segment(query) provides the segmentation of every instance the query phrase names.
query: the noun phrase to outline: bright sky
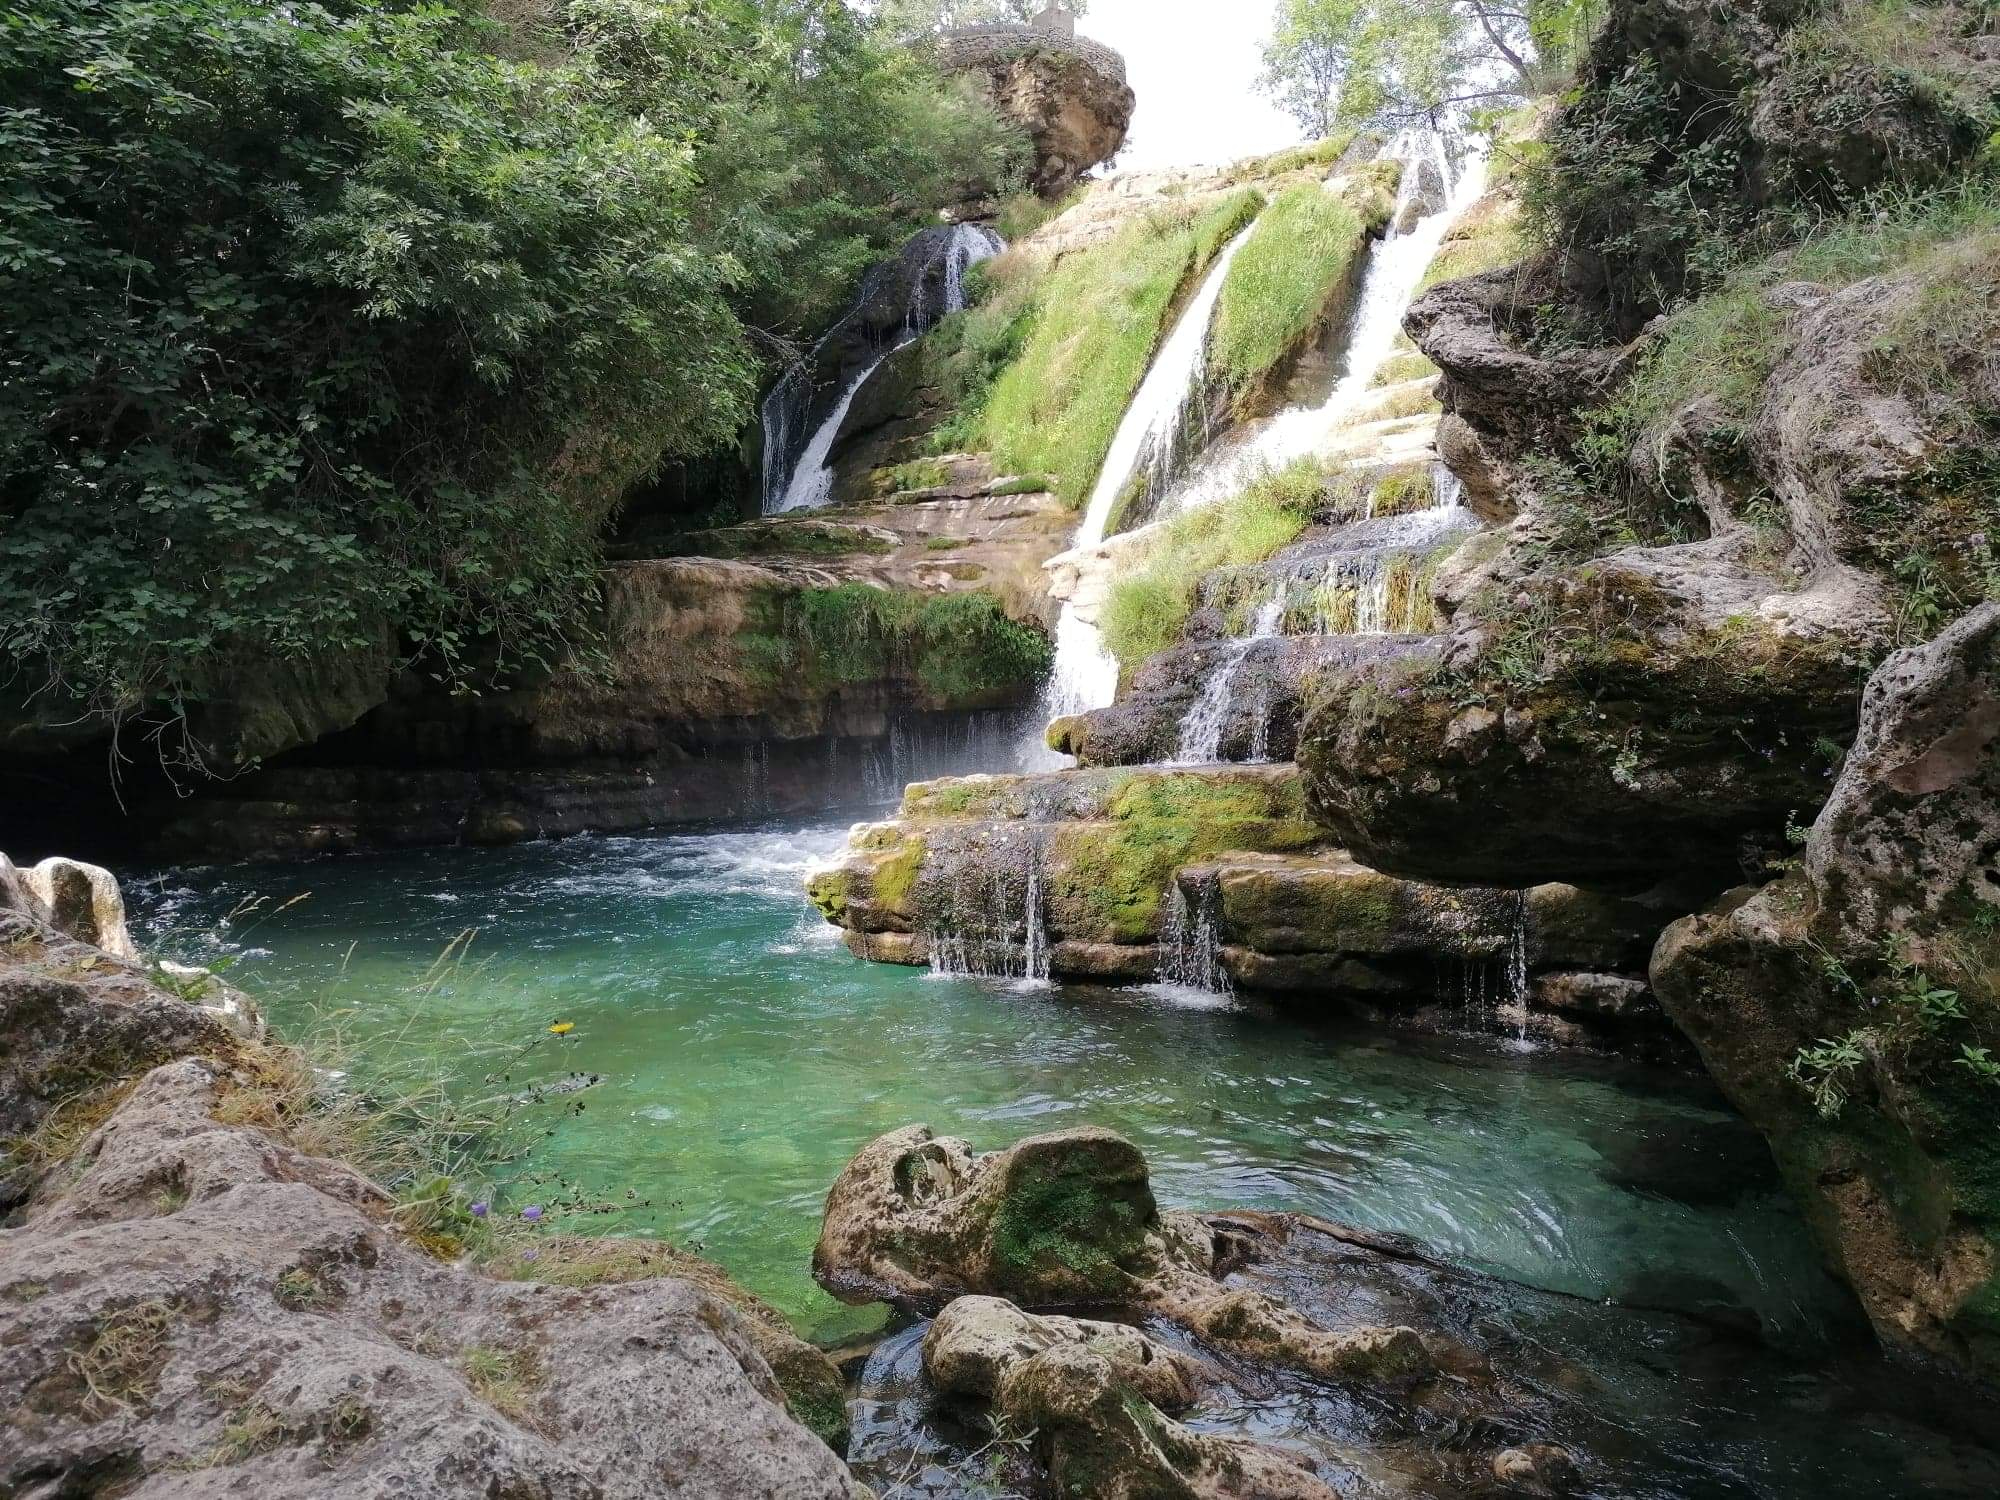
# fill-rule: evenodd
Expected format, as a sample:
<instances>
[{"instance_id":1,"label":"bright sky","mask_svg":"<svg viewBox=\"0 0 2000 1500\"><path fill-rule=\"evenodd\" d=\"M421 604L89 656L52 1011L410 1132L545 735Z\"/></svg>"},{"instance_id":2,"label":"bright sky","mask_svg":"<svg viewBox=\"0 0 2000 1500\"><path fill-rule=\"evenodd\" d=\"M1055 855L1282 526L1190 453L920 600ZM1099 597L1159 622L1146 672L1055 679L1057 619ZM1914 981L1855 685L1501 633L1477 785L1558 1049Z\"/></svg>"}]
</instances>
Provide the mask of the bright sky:
<instances>
[{"instance_id":1,"label":"bright sky","mask_svg":"<svg viewBox=\"0 0 2000 1500\"><path fill-rule=\"evenodd\" d=\"M1077 31L1118 49L1125 57L1138 104L1127 146L1115 165L1117 170L1227 162L1297 143L1298 128L1255 89L1261 45L1269 33L1276 0L1093 0Z\"/></svg>"}]
</instances>

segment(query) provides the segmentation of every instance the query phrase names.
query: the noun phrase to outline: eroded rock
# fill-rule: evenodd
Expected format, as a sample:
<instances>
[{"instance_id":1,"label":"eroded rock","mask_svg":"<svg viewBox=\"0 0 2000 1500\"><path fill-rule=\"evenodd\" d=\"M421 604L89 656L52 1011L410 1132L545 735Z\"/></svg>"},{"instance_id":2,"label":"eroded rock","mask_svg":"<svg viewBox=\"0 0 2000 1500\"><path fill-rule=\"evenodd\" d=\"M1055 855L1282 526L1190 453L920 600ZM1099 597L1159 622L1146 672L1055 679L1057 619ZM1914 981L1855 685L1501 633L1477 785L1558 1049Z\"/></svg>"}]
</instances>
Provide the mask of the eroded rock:
<instances>
[{"instance_id":1,"label":"eroded rock","mask_svg":"<svg viewBox=\"0 0 2000 1500\"><path fill-rule=\"evenodd\" d=\"M830 1190L813 1274L833 1295L852 1302L883 1300L930 1311L962 1295L998 1296L1030 1306L1096 1305L1142 1309L1182 1325L1215 1347L1334 1380L1397 1387L1431 1374L1435 1362L1416 1331L1406 1328L1324 1329L1261 1292L1224 1284L1228 1256L1244 1242L1226 1224L1157 1208L1144 1158L1131 1143L1107 1130L1084 1128L1031 1137L1003 1151L977 1157L965 1142L912 1125L879 1138L857 1155Z\"/></svg>"},{"instance_id":2,"label":"eroded rock","mask_svg":"<svg viewBox=\"0 0 2000 1500\"><path fill-rule=\"evenodd\" d=\"M1802 868L1759 890L1741 890L1665 931L1651 963L1655 989L1736 1105L1765 1136L1835 1268L1854 1286L1885 1343L1994 1380L2000 1376L2000 1155L1992 1126L2000 1110L2000 1085L1981 1065L2000 1004L1993 988L2000 822L2000 606L1984 605L1931 642L1893 655L1870 680L1854 749L1807 840Z\"/></svg>"}]
</instances>

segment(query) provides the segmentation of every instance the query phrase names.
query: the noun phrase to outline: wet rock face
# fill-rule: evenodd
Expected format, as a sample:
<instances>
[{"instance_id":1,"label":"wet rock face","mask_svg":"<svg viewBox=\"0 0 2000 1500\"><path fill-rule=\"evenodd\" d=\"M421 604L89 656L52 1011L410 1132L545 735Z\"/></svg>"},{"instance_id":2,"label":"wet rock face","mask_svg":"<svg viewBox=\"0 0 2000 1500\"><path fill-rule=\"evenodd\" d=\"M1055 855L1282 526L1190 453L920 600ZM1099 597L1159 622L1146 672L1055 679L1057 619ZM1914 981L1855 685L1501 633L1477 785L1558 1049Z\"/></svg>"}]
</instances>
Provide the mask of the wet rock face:
<instances>
[{"instance_id":1,"label":"wet rock face","mask_svg":"<svg viewBox=\"0 0 2000 1500\"><path fill-rule=\"evenodd\" d=\"M1757 891L1741 891L1666 930L1652 960L1654 987L1734 1102L1765 1136L1836 1268L1852 1283L1886 1344L2000 1382L2000 1150L1993 1133L2000 1088L1976 1063L2000 1013L1994 986L2000 815L2000 606L1985 605L1928 644L1893 655L1871 679L1854 748L1807 842L1801 869Z\"/></svg>"},{"instance_id":2,"label":"wet rock face","mask_svg":"<svg viewBox=\"0 0 2000 1500\"><path fill-rule=\"evenodd\" d=\"M1113 706L1065 720L1061 732L1051 734L1051 748L1075 756L1083 767L1173 763L1183 751L1189 717L1217 671L1231 670L1231 683L1215 759L1231 763L1282 763L1293 759L1298 742L1304 683L1309 675L1364 660L1393 658L1423 648L1414 637L1276 637L1248 643L1219 639L1189 639L1147 660Z\"/></svg>"},{"instance_id":3,"label":"wet rock face","mask_svg":"<svg viewBox=\"0 0 2000 1500\"><path fill-rule=\"evenodd\" d=\"M0 1489L10 1494L354 1496L485 1493L553 1500L774 1495L853 1500L859 1493L835 1453L791 1418L772 1364L788 1357L772 1330L755 1327L729 1301L678 1278L578 1289L494 1281L416 1250L397 1229L395 1200L349 1166L299 1150L286 1136L285 1070L304 1066L239 1040L196 1004L158 989L133 966L14 911L0 912L0 1133L9 1137L8 1230L0 1238L0 1401L10 1415L0 1442Z\"/></svg>"}]
</instances>

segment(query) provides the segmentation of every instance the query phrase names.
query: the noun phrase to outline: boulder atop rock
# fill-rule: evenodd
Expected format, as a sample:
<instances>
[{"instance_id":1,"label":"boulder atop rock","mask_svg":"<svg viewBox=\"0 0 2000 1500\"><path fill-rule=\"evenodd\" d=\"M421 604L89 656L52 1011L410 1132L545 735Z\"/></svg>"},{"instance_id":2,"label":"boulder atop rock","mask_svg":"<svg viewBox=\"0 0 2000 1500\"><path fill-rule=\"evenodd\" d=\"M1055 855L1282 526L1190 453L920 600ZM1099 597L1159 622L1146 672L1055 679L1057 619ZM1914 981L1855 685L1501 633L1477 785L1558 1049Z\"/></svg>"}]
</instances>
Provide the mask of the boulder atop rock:
<instances>
[{"instance_id":1,"label":"boulder atop rock","mask_svg":"<svg viewBox=\"0 0 2000 1500\"><path fill-rule=\"evenodd\" d=\"M1000 115L1028 133L1035 150L1031 184L1045 197L1058 197L1093 167L1111 160L1124 145L1137 97L1126 82L1123 60L1114 50L1086 39L1035 28L995 25L966 27L945 33L937 43L938 59L948 70L974 82Z\"/></svg>"}]
</instances>

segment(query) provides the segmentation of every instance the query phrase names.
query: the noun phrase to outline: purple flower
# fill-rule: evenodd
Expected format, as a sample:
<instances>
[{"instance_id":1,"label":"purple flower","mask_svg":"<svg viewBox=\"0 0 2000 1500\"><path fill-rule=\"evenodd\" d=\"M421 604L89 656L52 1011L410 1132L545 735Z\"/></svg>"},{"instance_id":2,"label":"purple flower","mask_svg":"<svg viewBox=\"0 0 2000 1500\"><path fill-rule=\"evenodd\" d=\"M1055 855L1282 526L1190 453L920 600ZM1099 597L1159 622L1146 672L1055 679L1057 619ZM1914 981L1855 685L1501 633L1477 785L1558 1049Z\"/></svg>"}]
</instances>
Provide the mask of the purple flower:
<instances>
[{"instance_id":1,"label":"purple flower","mask_svg":"<svg viewBox=\"0 0 2000 1500\"><path fill-rule=\"evenodd\" d=\"M520 1259L525 1262L534 1262L538 1257L538 1251L532 1249L522 1252Z\"/></svg>"},{"instance_id":2,"label":"purple flower","mask_svg":"<svg viewBox=\"0 0 2000 1500\"><path fill-rule=\"evenodd\" d=\"M470 1204L469 1211L472 1216L479 1219L485 1219L489 1213L489 1204L484 1201L478 1201Z\"/></svg>"},{"instance_id":3,"label":"purple flower","mask_svg":"<svg viewBox=\"0 0 2000 1500\"><path fill-rule=\"evenodd\" d=\"M540 1221L543 1215L543 1209L537 1205L529 1205L521 1211L522 1219L533 1224Z\"/></svg>"}]
</instances>

